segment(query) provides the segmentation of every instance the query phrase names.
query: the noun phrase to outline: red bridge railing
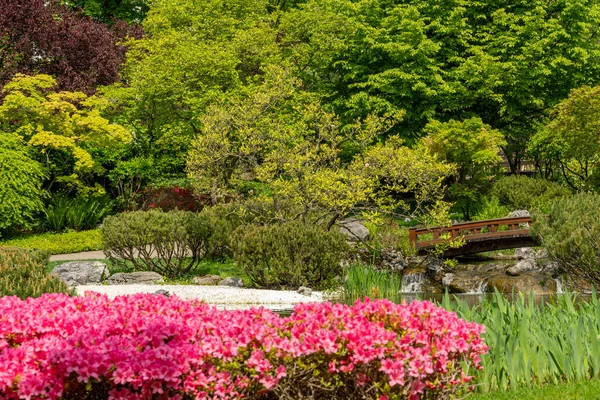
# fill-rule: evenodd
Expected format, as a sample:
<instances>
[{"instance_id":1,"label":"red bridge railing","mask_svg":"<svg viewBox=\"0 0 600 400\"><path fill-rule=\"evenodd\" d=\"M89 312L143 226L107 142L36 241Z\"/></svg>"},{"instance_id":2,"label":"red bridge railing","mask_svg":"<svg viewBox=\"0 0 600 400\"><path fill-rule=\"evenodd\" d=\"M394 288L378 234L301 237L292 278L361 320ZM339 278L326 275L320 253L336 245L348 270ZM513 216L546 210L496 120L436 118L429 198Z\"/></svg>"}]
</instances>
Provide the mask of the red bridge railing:
<instances>
[{"instance_id":1,"label":"red bridge railing","mask_svg":"<svg viewBox=\"0 0 600 400\"><path fill-rule=\"evenodd\" d=\"M473 241L483 241L489 239L499 239L508 237L529 236L530 233L529 228L532 222L531 217L518 217L516 218L506 218L469 222L457 224L447 227L421 228L411 228L409 233L410 243L418 250L434 247L436 244L456 238L461 236L466 242Z\"/></svg>"}]
</instances>

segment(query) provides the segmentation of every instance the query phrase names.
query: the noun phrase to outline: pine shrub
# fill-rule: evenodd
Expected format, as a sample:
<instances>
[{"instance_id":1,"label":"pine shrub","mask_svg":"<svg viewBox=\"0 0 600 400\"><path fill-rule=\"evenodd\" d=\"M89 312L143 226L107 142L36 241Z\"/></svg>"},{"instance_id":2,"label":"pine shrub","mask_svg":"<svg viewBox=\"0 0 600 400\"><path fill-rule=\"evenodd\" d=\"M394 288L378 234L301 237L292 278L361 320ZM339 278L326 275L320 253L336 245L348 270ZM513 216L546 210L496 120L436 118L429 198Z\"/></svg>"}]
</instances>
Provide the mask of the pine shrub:
<instances>
[{"instance_id":1,"label":"pine shrub","mask_svg":"<svg viewBox=\"0 0 600 400\"><path fill-rule=\"evenodd\" d=\"M248 225L235 231L232 240L233 250L235 259L253 283L260 287L269 288L297 288L301 286L308 286L315 289L323 289L333 286L335 282L334 278L341 274L340 262L348 250L345 238L342 234L336 231L326 231L319 227L306 225L299 222L262 226Z\"/></svg>"},{"instance_id":2,"label":"pine shrub","mask_svg":"<svg viewBox=\"0 0 600 400\"><path fill-rule=\"evenodd\" d=\"M544 209L548 207L550 203L559 198L572 195L571 191L558 183L549 181L544 179L537 179L531 178L521 175L514 175L504 178L495 183L490 194L499 198L501 204L509 207L514 210L521 209L529 210Z\"/></svg>"},{"instance_id":3,"label":"pine shrub","mask_svg":"<svg viewBox=\"0 0 600 400\"><path fill-rule=\"evenodd\" d=\"M178 278L187 274L199 265L206 256L212 229L209 219L196 213L184 211L175 211L165 212L158 210L123 213L106 218L101 230L103 238L105 253L114 265L126 267L128 261L137 270L150 270L171 278Z\"/></svg>"},{"instance_id":4,"label":"pine shrub","mask_svg":"<svg viewBox=\"0 0 600 400\"><path fill-rule=\"evenodd\" d=\"M10 248L0 248L0 296L16 296L22 299L30 297L38 297L45 293L64 293L71 294L66 284L57 278L47 273L45 269L45 262L48 258L47 253L28 249Z\"/></svg>"},{"instance_id":5,"label":"pine shrub","mask_svg":"<svg viewBox=\"0 0 600 400\"><path fill-rule=\"evenodd\" d=\"M566 273L581 277L596 284L600 284L600 195L593 193L579 193L572 197L559 199L550 206L549 215L534 215L533 233L540 239L542 244L548 251L550 257L559 263Z\"/></svg>"}]
</instances>

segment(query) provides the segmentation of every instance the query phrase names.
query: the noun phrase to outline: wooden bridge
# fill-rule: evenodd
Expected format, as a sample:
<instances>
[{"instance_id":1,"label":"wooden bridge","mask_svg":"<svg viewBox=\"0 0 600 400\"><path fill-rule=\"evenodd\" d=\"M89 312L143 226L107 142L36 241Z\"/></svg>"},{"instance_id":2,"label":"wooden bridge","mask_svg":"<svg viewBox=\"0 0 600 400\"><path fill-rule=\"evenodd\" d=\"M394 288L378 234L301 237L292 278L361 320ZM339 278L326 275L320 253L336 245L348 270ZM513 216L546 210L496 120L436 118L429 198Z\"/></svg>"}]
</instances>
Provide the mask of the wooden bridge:
<instances>
[{"instance_id":1,"label":"wooden bridge","mask_svg":"<svg viewBox=\"0 0 600 400\"><path fill-rule=\"evenodd\" d=\"M513 248L536 246L540 245L530 234L530 228L532 221L530 217L519 217L515 218L505 218L471 222L456 224L449 227L415 228L410 229L410 244L415 247L420 255L424 255L438 244L457 238L463 238L465 243L461 247L448 249L443 253L443 257L451 257L482 252Z\"/></svg>"}]
</instances>

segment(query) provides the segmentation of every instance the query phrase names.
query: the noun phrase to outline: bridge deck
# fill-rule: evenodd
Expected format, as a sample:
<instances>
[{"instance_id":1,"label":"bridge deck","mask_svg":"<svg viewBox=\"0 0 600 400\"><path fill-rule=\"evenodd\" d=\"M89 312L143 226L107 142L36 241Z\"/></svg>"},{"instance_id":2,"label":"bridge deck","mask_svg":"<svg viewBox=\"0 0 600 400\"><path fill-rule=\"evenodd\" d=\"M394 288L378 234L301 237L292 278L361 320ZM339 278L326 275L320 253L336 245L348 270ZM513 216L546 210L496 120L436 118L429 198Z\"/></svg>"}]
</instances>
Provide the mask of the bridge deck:
<instances>
[{"instance_id":1,"label":"bridge deck","mask_svg":"<svg viewBox=\"0 0 600 400\"><path fill-rule=\"evenodd\" d=\"M453 225L449 227L421 228L410 230L410 237L411 245L415 246L419 254L425 254L439 244L455 238L462 238L466 242L463 246L446 250L443 256L448 257L497 250L538 245L537 241L531 237L529 227L532 222L531 217L520 217L516 218L506 218L480 221L476 221Z\"/></svg>"}]
</instances>

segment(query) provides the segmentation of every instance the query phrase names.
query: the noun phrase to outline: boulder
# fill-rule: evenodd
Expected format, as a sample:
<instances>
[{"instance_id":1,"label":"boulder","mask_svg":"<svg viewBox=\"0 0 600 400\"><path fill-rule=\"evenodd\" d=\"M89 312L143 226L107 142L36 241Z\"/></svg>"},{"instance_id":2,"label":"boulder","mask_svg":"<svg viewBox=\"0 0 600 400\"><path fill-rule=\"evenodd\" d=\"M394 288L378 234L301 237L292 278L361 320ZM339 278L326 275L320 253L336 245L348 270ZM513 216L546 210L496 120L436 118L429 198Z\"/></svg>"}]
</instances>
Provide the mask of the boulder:
<instances>
[{"instance_id":1,"label":"boulder","mask_svg":"<svg viewBox=\"0 0 600 400\"><path fill-rule=\"evenodd\" d=\"M233 277L229 277L220 281L219 284L221 286L242 287L243 287L244 283L242 279Z\"/></svg>"},{"instance_id":2,"label":"boulder","mask_svg":"<svg viewBox=\"0 0 600 400\"><path fill-rule=\"evenodd\" d=\"M513 266L509 267L506 271L507 274L511 276L518 276L525 272L529 272L533 271L537 269L537 265L536 264L535 259L523 259Z\"/></svg>"},{"instance_id":3,"label":"boulder","mask_svg":"<svg viewBox=\"0 0 600 400\"><path fill-rule=\"evenodd\" d=\"M207 275L203 276L198 276L193 278L193 283L197 285L216 285L223 279L218 275Z\"/></svg>"},{"instance_id":4,"label":"boulder","mask_svg":"<svg viewBox=\"0 0 600 400\"><path fill-rule=\"evenodd\" d=\"M548 258L548 253L546 248L543 248L541 249L535 253L535 258L537 259L541 259Z\"/></svg>"},{"instance_id":5,"label":"boulder","mask_svg":"<svg viewBox=\"0 0 600 400\"><path fill-rule=\"evenodd\" d=\"M384 249L381 254L381 268L387 270L398 272L402 272L406 265L403 253L399 250L393 249Z\"/></svg>"},{"instance_id":6,"label":"boulder","mask_svg":"<svg viewBox=\"0 0 600 400\"><path fill-rule=\"evenodd\" d=\"M480 293L485 285L485 279L476 275L468 273L446 273L442 279L442 284L449 293Z\"/></svg>"},{"instance_id":7,"label":"boulder","mask_svg":"<svg viewBox=\"0 0 600 400\"><path fill-rule=\"evenodd\" d=\"M311 296L312 294L312 289L304 286L302 286L298 288L297 293L298 293L305 296Z\"/></svg>"},{"instance_id":8,"label":"boulder","mask_svg":"<svg viewBox=\"0 0 600 400\"><path fill-rule=\"evenodd\" d=\"M518 218L529 217L531 216L528 210L515 210L508 213L507 218Z\"/></svg>"},{"instance_id":9,"label":"boulder","mask_svg":"<svg viewBox=\"0 0 600 400\"><path fill-rule=\"evenodd\" d=\"M547 274L555 278L559 276L561 272L560 264L558 262L554 261L548 263L542 267L542 271Z\"/></svg>"},{"instance_id":10,"label":"boulder","mask_svg":"<svg viewBox=\"0 0 600 400\"><path fill-rule=\"evenodd\" d=\"M523 248L517 248L514 255L517 259L521 260L528 259L535 259L536 254L532 247L525 247Z\"/></svg>"},{"instance_id":11,"label":"boulder","mask_svg":"<svg viewBox=\"0 0 600 400\"><path fill-rule=\"evenodd\" d=\"M165 297L169 297L170 295L170 293L168 291L161 289L153 293L153 294L158 296L159 295L164 295Z\"/></svg>"},{"instance_id":12,"label":"boulder","mask_svg":"<svg viewBox=\"0 0 600 400\"><path fill-rule=\"evenodd\" d=\"M105 263L94 261L73 261L58 265L52 270L51 274L56 276L63 281L69 286L92 284L100 284L104 278L108 277L109 273Z\"/></svg>"},{"instance_id":13,"label":"boulder","mask_svg":"<svg viewBox=\"0 0 600 400\"><path fill-rule=\"evenodd\" d=\"M532 292L537 295L542 295L555 294L557 287L556 281L539 275L531 274L516 277L510 276L496 276L488 278L488 291L494 291L495 289L502 293L509 294L514 290L515 293L522 292L526 294Z\"/></svg>"},{"instance_id":14,"label":"boulder","mask_svg":"<svg viewBox=\"0 0 600 400\"><path fill-rule=\"evenodd\" d=\"M362 242L368 240L369 236L369 232L363 222L357 219L346 219L338 222L340 232L347 237L347 241L352 242Z\"/></svg>"},{"instance_id":15,"label":"boulder","mask_svg":"<svg viewBox=\"0 0 600 400\"><path fill-rule=\"evenodd\" d=\"M107 279L107 283L111 285L132 284L145 284L164 283L164 278L159 274L155 272L144 271L142 272L122 273L118 273L114 274Z\"/></svg>"}]
</instances>

